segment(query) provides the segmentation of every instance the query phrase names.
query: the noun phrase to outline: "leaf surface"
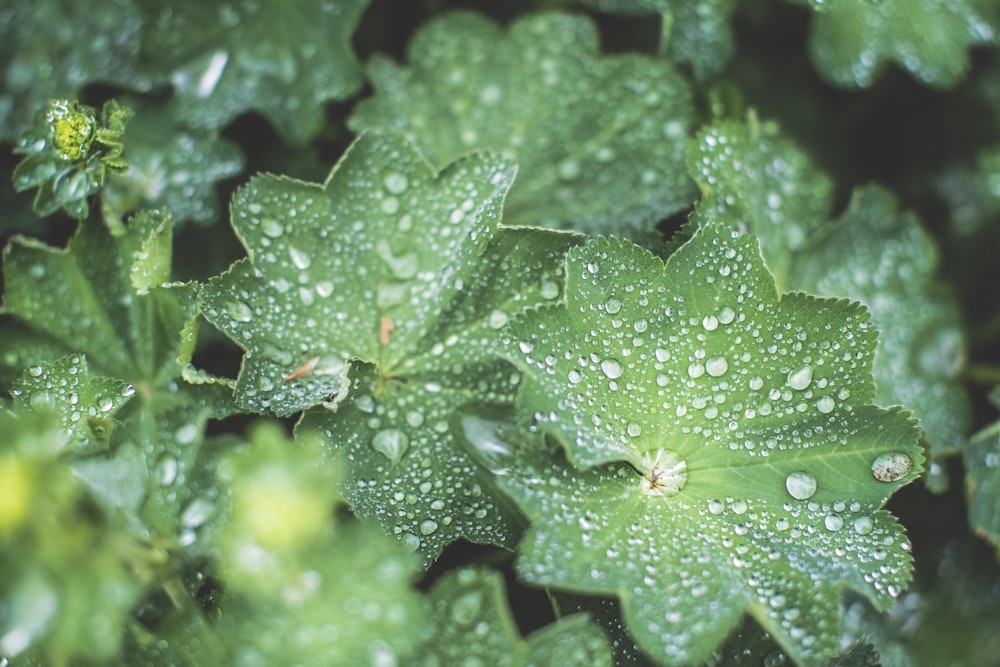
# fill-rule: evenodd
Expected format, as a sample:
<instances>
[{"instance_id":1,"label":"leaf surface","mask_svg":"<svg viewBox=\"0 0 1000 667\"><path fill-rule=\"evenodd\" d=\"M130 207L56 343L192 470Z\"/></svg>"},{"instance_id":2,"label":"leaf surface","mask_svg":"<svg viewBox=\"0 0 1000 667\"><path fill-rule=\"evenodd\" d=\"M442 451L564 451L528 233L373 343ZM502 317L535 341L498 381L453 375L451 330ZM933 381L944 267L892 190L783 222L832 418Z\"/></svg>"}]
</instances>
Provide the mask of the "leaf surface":
<instances>
[{"instance_id":1,"label":"leaf surface","mask_svg":"<svg viewBox=\"0 0 1000 667\"><path fill-rule=\"evenodd\" d=\"M869 88L888 62L895 62L923 84L941 88L955 85L969 68L969 47L996 41L1000 18L996 5L988 0L885 0L878 2L863 0L835 0L826 10L815 13L810 28L810 55L818 71L831 82L847 87Z\"/></svg>"},{"instance_id":2,"label":"leaf surface","mask_svg":"<svg viewBox=\"0 0 1000 667\"><path fill-rule=\"evenodd\" d=\"M220 129L240 114L253 110L262 113L288 143L303 144L319 131L324 120L323 105L329 101L347 99L361 87L362 76L351 47L351 37L369 0L341 0L319 3L303 0L273 4L240 0L222 5L188 0L168 4L144 3L143 50L150 69L169 79L177 97L176 114L181 121L195 128Z\"/></svg>"},{"instance_id":3,"label":"leaf surface","mask_svg":"<svg viewBox=\"0 0 1000 667\"><path fill-rule=\"evenodd\" d=\"M358 104L349 124L355 129L390 128L408 132L435 166L441 167L476 149L496 150L519 164L519 175L505 206L506 223L622 233L650 239L655 222L690 205L693 191L681 165L692 114L689 87L664 60L632 54L599 56L596 27L586 18L552 13L518 19L506 30L476 14L458 11L427 23L409 45L406 68L377 55L367 67L377 95Z\"/></svg>"},{"instance_id":4,"label":"leaf surface","mask_svg":"<svg viewBox=\"0 0 1000 667\"><path fill-rule=\"evenodd\" d=\"M903 412L872 407L871 363L876 337L864 309L855 303L791 294L779 298L752 236L736 236L721 224L702 228L665 263L627 242L601 238L568 253L565 305L536 309L511 323L511 357L526 373L519 398L523 421L560 442L568 461L539 447L520 449L520 466L502 482L532 520L516 566L523 577L539 585L620 596L627 627L646 652L669 665L704 661L746 612L754 616L801 665L814 665L836 654L840 591L845 587L857 589L885 609L910 577L909 544L894 518L880 507L895 489L918 476L922 459L914 422Z\"/></svg>"},{"instance_id":5,"label":"leaf surface","mask_svg":"<svg viewBox=\"0 0 1000 667\"><path fill-rule=\"evenodd\" d=\"M236 387L236 399L244 409L287 415L318 405L304 416L298 432L319 431L331 456L347 458L344 494L358 514L377 517L385 529L428 561L459 535L475 541L510 544L518 521L516 510L506 508L488 467L477 460L475 446L464 444L460 413L467 405L511 403L519 376L499 355L499 330L516 311L560 295L559 260L577 236L553 231L499 228L500 209L514 170L501 158L474 155L435 175L412 145L399 135L365 134L355 143L322 186L273 176L257 177L235 195L232 221L250 256L207 284L201 293L207 318L247 351Z\"/></svg>"}]
</instances>

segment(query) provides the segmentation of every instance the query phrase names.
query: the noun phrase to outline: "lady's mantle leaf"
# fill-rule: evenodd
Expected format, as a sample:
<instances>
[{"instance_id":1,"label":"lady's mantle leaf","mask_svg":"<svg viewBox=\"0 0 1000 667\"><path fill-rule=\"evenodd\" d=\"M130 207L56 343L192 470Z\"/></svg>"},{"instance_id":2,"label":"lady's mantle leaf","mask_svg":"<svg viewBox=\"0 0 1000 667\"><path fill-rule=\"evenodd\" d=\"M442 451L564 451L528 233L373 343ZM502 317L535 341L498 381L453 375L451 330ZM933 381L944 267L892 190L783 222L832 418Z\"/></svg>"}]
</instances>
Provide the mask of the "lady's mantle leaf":
<instances>
[{"instance_id":1,"label":"lady's mantle leaf","mask_svg":"<svg viewBox=\"0 0 1000 667\"><path fill-rule=\"evenodd\" d=\"M382 56L374 58L367 67L377 95L359 104L350 122L353 128L392 128L409 132L434 165L442 166L480 147L501 152L519 164L519 175L505 206L506 222L598 231L613 230L649 238L657 221L688 206L694 200L691 186L682 166L691 113L690 93L682 78L664 60L632 54L599 57L596 28L585 18L558 14L546 14L520 19L506 31L477 14L451 13L424 26L409 47L409 67L403 69Z\"/></svg>"},{"instance_id":2,"label":"lady's mantle leaf","mask_svg":"<svg viewBox=\"0 0 1000 667\"><path fill-rule=\"evenodd\" d=\"M532 310L509 328L515 360L526 372L519 401L537 429L555 436L564 446L570 463L537 448L521 451L522 464L503 482L534 523L522 543L519 572L534 583L620 596L628 628L645 651L670 665L704 661L747 611L802 665L816 665L835 654L841 588L848 586L863 592L881 608L887 607L910 577L909 545L894 517L879 508L895 489L918 476L922 460L915 423L903 412L872 407L871 360L877 338L861 305L791 293L779 299L754 240L714 224L703 228L664 264L641 249L621 241L600 239L568 253L565 306Z\"/></svg>"},{"instance_id":3,"label":"lady's mantle leaf","mask_svg":"<svg viewBox=\"0 0 1000 667\"><path fill-rule=\"evenodd\" d=\"M486 569L466 568L450 572L437 581L429 594L436 625L435 633L425 644L424 652L417 664L423 667L443 667L447 665L470 664L494 665L498 667L566 667L603 666L611 664L610 648L602 632L583 614L567 617L522 639L506 603L502 576Z\"/></svg>"},{"instance_id":4,"label":"lady's mantle leaf","mask_svg":"<svg viewBox=\"0 0 1000 667\"><path fill-rule=\"evenodd\" d=\"M964 452L964 460L966 472L966 488L968 499L969 520L974 532L993 543L1000 558L1000 422L996 422L974 436ZM1000 389L995 388L991 395L994 405L1000 405Z\"/></svg>"},{"instance_id":5,"label":"lady's mantle leaf","mask_svg":"<svg viewBox=\"0 0 1000 667\"><path fill-rule=\"evenodd\" d=\"M251 256L210 282L201 293L207 318L247 350L236 388L236 399L244 408L287 415L325 402L337 412L322 408L306 413L299 432L319 430L330 450L346 453L344 495L360 515L377 517L385 529L429 561L444 545L461 536L477 541L507 544L513 542L516 511L500 511L504 496L494 489L492 468L469 442L461 423L466 404L510 404L519 378L510 364L498 358L499 330L517 310L560 296L560 259L577 236L552 231L498 228L501 203L513 176L513 167L499 158L478 156L462 160L436 176L412 145L398 135L365 135L357 140L323 186L270 176L257 177L234 196L233 224Z\"/></svg>"},{"instance_id":6,"label":"lady's mantle leaf","mask_svg":"<svg viewBox=\"0 0 1000 667\"><path fill-rule=\"evenodd\" d=\"M177 112L181 120L197 128L219 129L240 114L252 110L260 111L288 141L303 143L317 133L323 121L323 104L334 99L346 99L361 87L362 76L349 42L368 0L338 0L334 2L314 2L308 0L280 3L261 3L244 0L223 4L187 0L168 3L142 3L145 18L142 51L154 70L168 75L179 99Z\"/></svg>"},{"instance_id":7,"label":"lady's mantle leaf","mask_svg":"<svg viewBox=\"0 0 1000 667\"><path fill-rule=\"evenodd\" d=\"M936 246L911 212L899 212L894 196L879 187L871 186L857 190L848 209L838 221L827 226L795 260L790 281L795 288L822 295L850 297L867 305L881 333L873 370L876 383L875 403L882 405L901 404L914 411L929 443L932 461L961 450L966 441L970 418L969 401L959 377L965 362L965 342L955 298L934 278L937 262ZM931 487L941 488L946 482L937 466L931 465Z\"/></svg>"},{"instance_id":8,"label":"lady's mantle leaf","mask_svg":"<svg viewBox=\"0 0 1000 667\"><path fill-rule=\"evenodd\" d=\"M995 3L982 0L892 0L835 0L827 10L816 13L812 20L810 39L810 54L819 72L832 82L848 87L869 87L884 67L886 61L896 62L922 83L938 87L951 86L958 82L969 66L968 47L995 41L1000 20Z\"/></svg>"}]
</instances>

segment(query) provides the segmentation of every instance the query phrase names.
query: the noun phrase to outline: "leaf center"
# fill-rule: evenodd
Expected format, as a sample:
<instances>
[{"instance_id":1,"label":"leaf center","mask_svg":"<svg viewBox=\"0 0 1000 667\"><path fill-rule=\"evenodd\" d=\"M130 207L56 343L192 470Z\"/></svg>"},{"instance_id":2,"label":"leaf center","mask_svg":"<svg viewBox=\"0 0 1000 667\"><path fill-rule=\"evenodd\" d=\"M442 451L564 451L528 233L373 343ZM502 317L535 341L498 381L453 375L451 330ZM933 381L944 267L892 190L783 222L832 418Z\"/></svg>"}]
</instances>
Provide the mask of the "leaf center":
<instances>
[{"instance_id":1,"label":"leaf center","mask_svg":"<svg viewBox=\"0 0 1000 667\"><path fill-rule=\"evenodd\" d=\"M645 453L643 463L646 471L642 473L643 480L642 484L643 492L649 495L675 495L685 486L687 479L687 463L676 451L661 448L656 450L655 454Z\"/></svg>"}]
</instances>

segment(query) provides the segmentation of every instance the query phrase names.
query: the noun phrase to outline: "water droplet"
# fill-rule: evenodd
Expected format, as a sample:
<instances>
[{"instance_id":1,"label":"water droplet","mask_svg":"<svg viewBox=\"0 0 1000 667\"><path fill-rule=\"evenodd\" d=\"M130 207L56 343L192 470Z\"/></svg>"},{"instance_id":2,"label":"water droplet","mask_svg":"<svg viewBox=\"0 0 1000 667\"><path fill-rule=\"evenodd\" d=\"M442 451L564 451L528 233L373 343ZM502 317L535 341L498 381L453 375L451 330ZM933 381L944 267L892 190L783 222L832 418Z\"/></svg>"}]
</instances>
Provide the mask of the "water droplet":
<instances>
[{"instance_id":1,"label":"water droplet","mask_svg":"<svg viewBox=\"0 0 1000 667\"><path fill-rule=\"evenodd\" d=\"M404 433L396 429L384 429L376 433L372 438L371 445L374 449L387 457L393 464L398 463L407 451L409 444L409 437Z\"/></svg>"},{"instance_id":2,"label":"water droplet","mask_svg":"<svg viewBox=\"0 0 1000 667\"><path fill-rule=\"evenodd\" d=\"M877 480L884 482L895 482L905 477L909 472L913 466L913 461L907 454L900 452L892 452L892 453L880 455L873 460L871 468L873 477Z\"/></svg>"},{"instance_id":3,"label":"water droplet","mask_svg":"<svg viewBox=\"0 0 1000 667\"><path fill-rule=\"evenodd\" d=\"M863 535L870 533L873 527L873 522L871 518L867 516L858 516L853 523L853 527L856 533Z\"/></svg>"},{"instance_id":4,"label":"water droplet","mask_svg":"<svg viewBox=\"0 0 1000 667\"><path fill-rule=\"evenodd\" d=\"M424 422L424 416L422 412L418 410L412 410L407 413L406 418L407 422L411 427L416 428L420 427Z\"/></svg>"},{"instance_id":5,"label":"water droplet","mask_svg":"<svg viewBox=\"0 0 1000 667\"><path fill-rule=\"evenodd\" d=\"M122 397L128 398L132 397L135 393L135 386L129 384L122 388Z\"/></svg>"},{"instance_id":6,"label":"water droplet","mask_svg":"<svg viewBox=\"0 0 1000 667\"><path fill-rule=\"evenodd\" d=\"M655 351L655 355L658 361L663 362L667 361L672 357L669 351L663 348L657 348Z\"/></svg>"},{"instance_id":7,"label":"water droplet","mask_svg":"<svg viewBox=\"0 0 1000 667\"><path fill-rule=\"evenodd\" d=\"M703 318L702 324L704 328L709 331L712 331L718 328L719 324L719 321L717 317L713 315L709 315Z\"/></svg>"},{"instance_id":8,"label":"water droplet","mask_svg":"<svg viewBox=\"0 0 1000 667\"><path fill-rule=\"evenodd\" d=\"M623 369L619 361L612 358L602 360L601 365L602 372L610 379L617 379L622 375Z\"/></svg>"},{"instance_id":9,"label":"water droplet","mask_svg":"<svg viewBox=\"0 0 1000 667\"><path fill-rule=\"evenodd\" d=\"M843 519L839 515L833 514L825 516L824 524L828 531L834 532L839 531L843 525Z\"/></svg>"},{"instance_id":10,"label":"water droplet","mask_svg":"<svg viewBox=\"0 0 1000 667\"><path fill-rule=\"evenodd\" d=\"M453 621L459 625L466 626L472 623L478 617L482 604L482 594L478 591L470 591L461 595L452 603L451 614Z\"/></svg>"},{"instance_id":11,"label":"water droplet","mask_svg":"<svg viewBox=\"0 0 1000 667\"><path fill-rule=\"evenodd\" d=\"M793 390L804 390L811 384L813 377L813 370L811 366L806 365L788 373L787 383Z\"/></svg>"},{"instance_id":12,"label":"water droplet","mask_svg":"<svg viewBox=\"0 0 1000 667\"><path fill-rule=\"evenodd\" d=\"M296 268L300 270L305 270L309 268L311 264L311 259L308 254L293 246L289 245L288 247L288 251L292 261Z\"/></svg>"},{"instance_id":13,"label":"water droplet","mask_svg":"<svg viewBox=\"0 0 1000 667\"><path fill-rule=\"evenodd\" d=\"M731 307L726 306L721 309L718 316L718 319L721 324L725 325L729 324L734 321L735 317L735 312Z\"/></svg>"},{"instance_id":14,"label":"water droplet","mask_svg":"<svg viewBox=\"0 0 1000 667\"><path fill-rule=\"evenodd\" d=\"M197 497L187 506L180 517L183 525L189 528L197 528L206 522L215 511L215 505L210 501L201 497Z\"/></svg>"},{"instance_id":15,"label":"water droplet","mask_svg":"<svg viewBox=\"0 0 1000 667\"><path fill-rule=\"evenodd\" d=\"M749 380L749 384L750 388L755 391L761 389L763 385L763 379L759 376L755 376Z\"/></svg>"},{"instance_id":16,"label":"water droplet","mask_svg":"<svg viewBox=\"0 0 1000 667\"><path fill-rule=\"evenodd\" d=\"M433 520L429 519L422 521L419 527L421 534L425 535L429 535L435 532L438 528L438 523Z\"/></svg>"},{"instance_id":17,"label":"water droplet","mask_svg":"<svg viewBox=\"0 0 1000 667\"><path fill-rule=\"evenodd\" d=\"M561 179L566 180L571 180L577 178L581 172L581 168L579 162L575 160L563 160L558 167L558 172Z\"/></svg>"},{"instance_id":18,"label":"water droplet","mask_svg":"<svg viewBox=\"0 0 1000 667\"><path fill-rule=\"evenodd\" d=\"M232 301L227 304L227 311L231 319L238 322L249 322L252 318L252 311L249 305L241 301Z\"/></svg>"},{"instance_id":19,"label":"water droplet","mask_svg":"<svg viewBox=\"0 0 1000 667\"><path fill-rule=\"evenodd\" d=\"M622 307L622 303L619 299L612 297L607 302L605 305L605 309L608 314L616 314L620 312Z\"/></svg>"},{"instance_id":20,"label":"water droplet","mask_svg":"<svg viewBox=\"0 0 1000 667\"><path fill-rule=\"evenodd\" d=\"M400 194L406 191L409 185L407 177L405 175L393 172L386 175L384 181L385 186L388 191L393 194Z\"/></svg>"},{"instance_id":21,"label":"water droplet","mask_svg":"<svg viewBox=\"0 0 1000 667\"><path fill-rule=\"evenodd\" d=\"M158 472L158 479L160 483L165 486L169 486L176 480L179 468L178 460L172 456L166 455L159 463L157 468Z\"/></svg>"},{"instance_id":22,"label":"water droplet","mask_svg":"<svg viewBox=\"0 0 1000 667\"><path fill-rule=\"evenodd\" d=\"M419 548L421 544L421 541L419 537L411 533L404 533L401 538L400 541L404 549L409 552L416 552Z\"/></svg>"},{"instance_id":23,"label":"water droplet","mask_svg":"<svg viewBox=\"0 0 1000 667\"><path fill-rule=\"evenodd\" d=\"M29 374L33 377L39 377L43 374L43 369L39 366L30 366L28 370Z\"/></svg>"},{"instance_id":24,"label":"water droplet","mask_svg":"<svg viewBox=\"0 0 1000 667\"><path fill-rule=\"evenodd\" d=\"M719 377L725 374L728 369L728 362L723 358L720 357L707 360L705 364L705 369L710 376L715 377Z\"/></svg>"},{"instance_id":25,"label":"water droplet","mask_svg":"<svg viewBox=\"0 0 1000 667\"><path fill-rule=\"evenodd\" d=\"M642 429L640 425L635 423L629 423L626 430L627 434L631 437L637 437L642 434Z\"/></svg>"},{"instance_id":26,"label":"water droplet","mask_svg":"<svg viewBox=\"0 0 1000 667\"><path fill-rule=\"evenodd\" d=\"M508 316L504 311L498 310L493 310L489 316L488 321L489 326L494 329L501 329L508 321Z\"/></svg>"},{"instance_id":27,"label":"water droplet","mask_svg":"<svg viewBox=\"0 0 1000 667\"><path fill-rule=\"evenodd\" d=\"M261 228L264 234L269 237L274 238L280 237L284 232L283 224L272 218L266 218L261 220Z\"/></svg>"},{"instance_id":28,"label":"water droplet","mask_svg":"<svg viewBox=\"0 0 1000 667\"><path fill-rule=\"evenodd\" d=\"M187 445L191 444L196 440L198 433L198 428L196 424L189 424L179 427L175 433L175 437L178 444Z\"/></svg>"},{"instance_id":29,"label":"water droplet","mask_svg":"<svg viewBox=\"0 0 1000 667\"><path fill-rule=\"evenodd\" d=\"M507 475L514 461L515 449L511 435L517 433L512 410L477 406L473 408L466 408L456 413L458 417L457 431L460 435L458 441L475 460L495 475Z\"/></svg>"},{"instance_id":30,"label":"water droplet","mask_svg":"<svg viewBox=\"0 0 1000 667\"><path fill-rule=\"evenodd\" d=\"M835 409L835 401L829 396L823 396L816 402L816 407L818 411L824 414L829 414Z\"/></svg>"},{"instance_id":31,"label":"water droplet","mask_svg":"<svg viewBox=\"0 0 1000 667\"><path fill-rule=\"evenodd\" d=\"M575 369L569 371L567 377L568 381L572 384L577 384L584 378L581 372Z\"/></svg>"},{"instance_id":32,"label":"water droplet","mask_svg":"<svg viewBox=\"0 0 1000 667\"><path fill-rule=\"evenodd\" d=\"M704 375L705 371L705 366L698 362L694 362L689 365L687 370L688 374L692 379L696 379Z\"/></svg>"},{"instance_id":33,"label":"water droplet","mask_svg":"<svg viewBox=\"0 0 1000 667\"><path fill-rule=\"evenodd\" d=\"M114 405L110 398L105 397L101 397L98 402L98 410L105 413L111 411Z\"/></svg>"},{"instance_id":34,"label":"water droplet","mask_svg":"<svg viewBox=\"0 0 1000 667\"><path fill-rule=\"evenodd\" d=\"M724 509L724 505L721 501L714 499L708 499L708 507L710 514L717 515L722 513Z\"/></svg>"},{"instance_id":35,"label":"water droplet","mask_svg":"<svg viewBox=\"0 0 1000 667\"><path fill-rule=\"evenodd\" d=\"M817 487L817 482L814 476L809 473L802 471L797 471L788 474L785 485L788 492L792 497L798 500L806 500L810 498L815 494Z\"/></svg>"}]
</instances>

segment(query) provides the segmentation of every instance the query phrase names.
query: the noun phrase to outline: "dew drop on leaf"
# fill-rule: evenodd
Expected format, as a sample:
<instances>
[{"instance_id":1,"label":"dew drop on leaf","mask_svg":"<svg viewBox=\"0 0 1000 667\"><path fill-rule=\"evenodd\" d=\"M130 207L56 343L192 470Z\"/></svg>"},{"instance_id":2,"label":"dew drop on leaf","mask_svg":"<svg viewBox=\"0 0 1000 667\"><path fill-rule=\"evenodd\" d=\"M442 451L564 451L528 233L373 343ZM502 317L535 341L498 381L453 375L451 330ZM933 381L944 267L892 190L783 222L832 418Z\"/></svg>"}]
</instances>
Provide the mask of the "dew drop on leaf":
<instances>
[{"instance_id":1,"label":"dew drop on leaf","mask_svg":"<svg viewBox=\"0 0 1000 667\"><path fill-rule=\"evenodd\" d=\"M817 401L816 406L818 411L824 414L828 414L834 410L835 406L835 402L831 397L827 396L823 396Z\"/></svg>"},{"instance_id":2,"label":"dew drop on leaf","mask_svg":"<svg viewBox=\"0 0 1000 667\"><path fill-rule=\"evenodd\" d=\"M832 532L839 531L843 526L843 519L839 516L835 514L831 514L825 517L824 524L827 529Z\"/></svg>"},{"instance_id":3,"label":"dew drop on leaf","mask_svg":"<svg viewBox=\"0 0 1000 667\"><path fill-rule=\"evenodd\" d=\"M865 535L872 531L873 526L873 522L871 518L867 516L859 516L854 520L853 525L855 532L860 535Z\"/></svg>"},{"instance_id":4,"label":"dew drop on leaf","mask_svg":"<svg viewBox=\"0 0 1000 667\"><path fill-rule=\"evenodd\" d=\"M372 438L371 447L388 458L394 464L399 462L405 454L409 445L409 437L404 433L396 429L386 429L378 431Z\"/></svg>"},{"instance_id":5,"label":"dew drop on leaf","mask_svg":"<svg viewBox=\"0 0 1000 667\"><path fill-rule=\"evenodd\" d=\"M623 369L620 362L612 358L602 360L601 365L602 372L610 379L617 379L622 375Z\"/></svg>"},{"instance_id":6,"label":"dew drop on leaf","mask_svg":"<svg viewBox=\"0 0 1000 667\"><path fill-rule=\"evenodd\" d=\"M402 537L400 541L404 549L409 552L415 552L419 549L421 542L419 537L411 533L405 533Z\"/></svg>"},{"instance_id":7,"label":"dew drop on leaf","mask_svg":"<svg viewBox=\"0 0 1000 667\"><path fill-rule=\"evenodd\" d=\"M705 368L708 374L713 377L719 377L725 374L728 369L728 363L724 358L718 357L720 358L713 358L706 361Z\"/></svg>"},{"instance_id":8,"label":"dew drop on leaf","mask_svg":"<svg viewBox=\"0 0 1000 667\"><path fill-rule=\"evenodd\" d=\"M817 487L817 482L814 476L804 471L796 471L787 475L785 484L788 492L792 497L798 500L806 500L810 498L815 494Z\"/></svg>"},{"instance_id":9,"label":"dew drop on leaf","mask_svg":"<svg viewBox=\"0 0 1000 667\"><path fill-rule=\"evenodd\" d=\"M811 366L806 365L788 373L787 383L793 390L804 390L812 383L813 375L813 370Z\"/></svg>"},{"instance_id":10,"label":"dew drop on leaf","mask_svg":"<svg viewBox=\"0 0 1000 667\"><path fill-rule=\"evenodd\" d=\"M434 533L438 528L438 523L433 520L428 519L421 522L420 527L420 532L424 535L430 535Z\"/></svg>"},{"instance_id":11,"label":"dew drop on leaf","mask_svg":"<svg viewBox=\"0 0 1000 667\"><path fill-rule=\"evenodd\" d=\"M913 461L907 454L900 452L893 452L888 454L880 455L873 460L871 468L873 477L877 480L884 482L895 482L904 478L913 466Z\"/></svg>"}]
</instances>

